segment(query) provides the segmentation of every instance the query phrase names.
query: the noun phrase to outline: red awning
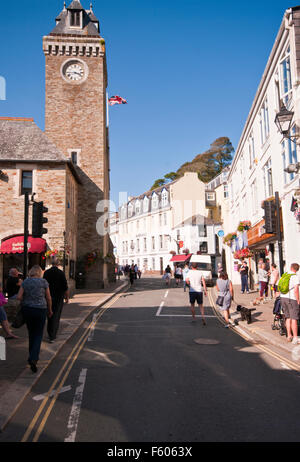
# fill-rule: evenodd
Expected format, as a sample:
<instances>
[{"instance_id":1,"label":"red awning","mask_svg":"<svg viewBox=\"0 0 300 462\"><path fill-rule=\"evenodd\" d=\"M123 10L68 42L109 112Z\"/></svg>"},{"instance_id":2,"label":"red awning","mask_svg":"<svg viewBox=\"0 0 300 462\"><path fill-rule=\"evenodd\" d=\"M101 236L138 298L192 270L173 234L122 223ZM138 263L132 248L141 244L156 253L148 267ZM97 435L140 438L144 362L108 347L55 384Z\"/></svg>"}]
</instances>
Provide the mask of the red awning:
<instances>
[{"instance_id":1,"label":"red awning","mask_svg":"<svg viewBox=\"0 0 300 462\"><path fill-rule=\"evenodd\" d=\"M0 249L0 254L22 254L24 251L24 235L16 236L2 241ZM30 236L28 238L28 253L44 253L47 249L47 245L45 240L41 238L34 238Z\"/></svg>"},{"instance_id":2,"label":"red awning","mask_svg":"<svg viewBox=\"0 0 300 462\"><path fill-rule=\"evenodd\" d=\"M177 263L183 263L191 258L192 254L188 254L190 255L175 255L170 261L170 262Z\"/></svg>"}]
</instances>

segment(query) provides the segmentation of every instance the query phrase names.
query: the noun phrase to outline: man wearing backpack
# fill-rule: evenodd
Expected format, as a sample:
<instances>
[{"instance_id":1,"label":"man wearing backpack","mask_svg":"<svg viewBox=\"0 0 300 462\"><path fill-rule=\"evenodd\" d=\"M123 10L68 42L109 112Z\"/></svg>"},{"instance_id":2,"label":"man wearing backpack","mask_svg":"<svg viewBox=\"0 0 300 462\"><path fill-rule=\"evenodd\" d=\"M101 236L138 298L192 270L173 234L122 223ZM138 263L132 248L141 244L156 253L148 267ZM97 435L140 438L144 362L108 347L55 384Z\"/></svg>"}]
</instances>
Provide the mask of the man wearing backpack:
<instances>
[{"instance_id":1,"label":"man wearing backpack","mask_svg":"<svg viewBox=\"0 0 300 462\"><path fill-rule=\"evenodd\" d=\"M300 310L299 306L300 302L299 291L299 282L297 274L300 268L299 264L292 264L291 269L289 273L285 273L279 281L278 288L281 294L281 302L284 313L286 320L286 325L288 336L288 341L294 344L300 343L300 341L298 338L298 321L300 317Z\"/></svg>"}]
</instances>

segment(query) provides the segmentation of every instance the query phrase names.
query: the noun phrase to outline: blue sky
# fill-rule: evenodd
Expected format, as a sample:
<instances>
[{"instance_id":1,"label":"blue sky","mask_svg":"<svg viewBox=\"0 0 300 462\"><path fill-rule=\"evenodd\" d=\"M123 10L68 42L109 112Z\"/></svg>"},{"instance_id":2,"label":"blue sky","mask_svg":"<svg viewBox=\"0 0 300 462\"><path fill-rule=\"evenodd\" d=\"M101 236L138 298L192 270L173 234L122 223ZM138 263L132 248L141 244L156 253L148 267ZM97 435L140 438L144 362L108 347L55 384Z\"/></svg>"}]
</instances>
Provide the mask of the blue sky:
<instances>
[{"instance_id":1,"label":"blue sky","mask_svg":"<svg viewBox=\"0 0 300 462\"><path fill-rule=\"evenodd\" d=\"M106 39L108 56L109 96L117 94L129 100L127 106L114 106L110 110L111 177L112 199L117 200L119 191L126 191L132 195L140 194L148 189L156 179L171 171L178 169L182 164L209 148L210 143L220 136L228 136L236 148L244 124L278 30L285 10L300 3L275 0L245 2L223 1L206 2L193 0L127 0L93 0L94 11L100 22L102 36ZM0 23L1 60L0 73L7 80L7 101L0 101L0 115L33 117L40 127L44 129L44 57L42 51L42 36L47 34L54 26L54 18L63 8L63 0L15 0L3 2ZM89 0L82 0L83 7L89 8Z\"/></svg>"}]
</instances>

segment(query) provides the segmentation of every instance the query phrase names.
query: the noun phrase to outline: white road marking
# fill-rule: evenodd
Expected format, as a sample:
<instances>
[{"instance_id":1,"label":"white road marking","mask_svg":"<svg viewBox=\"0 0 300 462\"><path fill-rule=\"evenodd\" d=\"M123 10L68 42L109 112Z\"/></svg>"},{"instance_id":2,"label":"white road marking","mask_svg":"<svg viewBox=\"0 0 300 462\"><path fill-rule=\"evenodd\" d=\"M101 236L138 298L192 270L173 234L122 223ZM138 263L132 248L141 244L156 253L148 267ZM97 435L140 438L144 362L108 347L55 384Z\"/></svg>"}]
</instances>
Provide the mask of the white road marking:
<instances>
[{"instance_id":1,"label":"white road marking","mask_svg":"<svg viewBox=\"0 0 300 462\"><path fill-rule=\"evenodd\" d=\"M159 315L159 317L183 317L192 318L192 315ZM217 318L217 316L213 316L205 315L205 319L210 318ZM196 316L196 318L202 318L202 316Z\"/></svg>"},{"instance_id":2,"label":"white road marking","mask_svg":"<svg viewBox=\"0 0 300 462\"><path fill-rule=\"evenodd\" d=\"M99 313L95 313L92 320L93 324L90 329L90 333L88 338L88 342L91 342L92 341L94 337L95 325L96 320Z\"/></svg>"},{"instance_id":3,"label":"white road marking","mask_svg":"<svg viewBox=\"0 0 300 462\"><path fill-rule=\"evenodd\" d=\"M288 370L293 370L291 368L287 366L284 362L281 362L281 365L283 369Z\"/></svg>"},{"instance_id":4,"label":"white road marking","mask_svg":"<svg viewBox=\"0 0 300 462\"><path fill-rule=\"evenodd\" d=\"M168 297L169 291L167 291L165 295L165 299L166 298Z\"/></svg>"},{"instance_id":5,"label":"white road marking","mask_svg":"<svg viewBox=\"0 0 300 462\"><path fill-rule=\"evenodd\" d=\"M94 354L98 356L104 361L114 366L116 366L118 367L119 365L113 361L108 357L108 354L100 352L90 349L87 348L84 350Z\"/></svg>"},{"instance_id":6,"label":"white road marking","mask_svg":"<svg viewBox=\"0 0 300 462\"><path fill-rule=\"evenodd\" d=\"M67 429L68 427L68 434L64 441L67 442L75 442L76 438L78 423L79 421L82 402L83 397L83 393L86 381L87 369L82 369L79 378L79 385L76 390L70 414Z\"/></svg>"},{"instance_id":7,"label":"white road marking","mask_svg":"<svg viewBox=\"0 0 300 462\"><path fill-rule=\"evenodd\" d=\"M33 400L38 401L42 401L46 396L46 394L41 394L39 395L35 395L37 396L33 397ZM67 386L62 388L61 389L59 393L60 394L71 390L72 387L71 386ZM50 393L49 398L53 397L56 393L56 390L54 390Z\"/></svg>"},{"instance_id":8,"label":"white road marking","mask_svg":"<svg viewBox=\"0 0 300 462\"><path fill-rule=\"evenodd\" d=\"M157 317L161 315L160 314L164 305L165 302L162 302L156 314Z\"/></svg>"}]
</instances>

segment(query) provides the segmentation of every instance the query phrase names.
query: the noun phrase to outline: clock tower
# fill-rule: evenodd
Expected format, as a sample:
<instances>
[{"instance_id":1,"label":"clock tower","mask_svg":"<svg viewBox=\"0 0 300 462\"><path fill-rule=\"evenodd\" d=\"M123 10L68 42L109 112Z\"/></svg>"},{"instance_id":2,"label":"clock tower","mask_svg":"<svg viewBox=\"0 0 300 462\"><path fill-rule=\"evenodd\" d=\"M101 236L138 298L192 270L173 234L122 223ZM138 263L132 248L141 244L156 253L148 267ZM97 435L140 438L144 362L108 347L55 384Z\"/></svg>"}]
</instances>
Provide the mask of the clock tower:
<instances>
[{"instance_id":1,"label":"clock tower","mask_svg":"<svg viewBox=\"0 0 300 462\"><path fill-rule=\"evenodd\" d=\"M45 133L74 165L82 183L79 189L76 213L78 226L77 239L77 260L83 262L87 254L97 251L104 257L108 254L108 237L101 237L96 230L97 221L100 217L96 207L100 200L109 200L109 161L108 132L106 120L107 103L106 99L107 75L105 41L101 38L99 21L94 14L91 4L89 10L85 10L79 0L73 0L68 7L64 4L64 8L56 19L56 25L50 34L43 38L43 49L46 60L46 92L45 115ZM101 263L103 259L98 259L91 270L87 274L87 288L100 288L107 278L106 264Z\"/></svg>"}]
</instances>

